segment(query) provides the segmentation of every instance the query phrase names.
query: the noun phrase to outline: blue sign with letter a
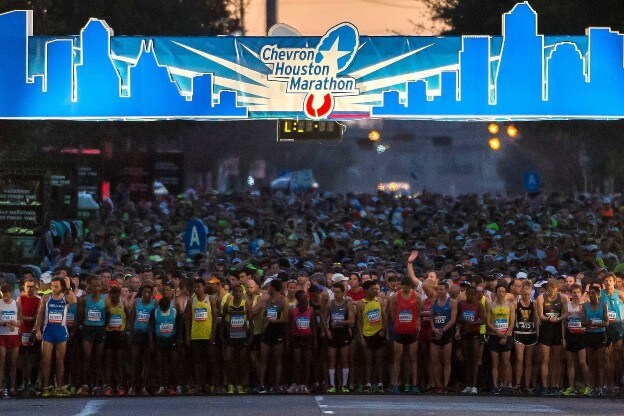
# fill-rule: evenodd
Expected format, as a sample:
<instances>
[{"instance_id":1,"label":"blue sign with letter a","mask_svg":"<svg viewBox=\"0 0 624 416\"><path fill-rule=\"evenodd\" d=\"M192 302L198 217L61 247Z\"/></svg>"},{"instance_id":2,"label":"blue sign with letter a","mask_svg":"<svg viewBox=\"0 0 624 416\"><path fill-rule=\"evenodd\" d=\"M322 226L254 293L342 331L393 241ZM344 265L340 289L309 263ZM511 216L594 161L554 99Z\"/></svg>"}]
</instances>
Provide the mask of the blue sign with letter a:
<instances>
[{"instance_id":1,"label":"blue sign with letter a","mask_svg":"<svg viewBox=\"0 0 624 416\"><path fill-rule=\"evenodd\" d=\"M535 172L526 172L524 178L524 188L527 193L535 193L540 191L541 185L541 179L539 173Z\"/></svg>"},{"instance_id":2,"label":"blue sign with letter a","mask_svg":"<svg viewBox=\"0 0 624 416\"><path fill-rule=\"evenodd\" d=\"M189 221L185 229L184 238L185 252L187 257L191 258L198 254L205 254L206 246L208 229L200 219L195 218Z\"/></svg>"}]
</instances>

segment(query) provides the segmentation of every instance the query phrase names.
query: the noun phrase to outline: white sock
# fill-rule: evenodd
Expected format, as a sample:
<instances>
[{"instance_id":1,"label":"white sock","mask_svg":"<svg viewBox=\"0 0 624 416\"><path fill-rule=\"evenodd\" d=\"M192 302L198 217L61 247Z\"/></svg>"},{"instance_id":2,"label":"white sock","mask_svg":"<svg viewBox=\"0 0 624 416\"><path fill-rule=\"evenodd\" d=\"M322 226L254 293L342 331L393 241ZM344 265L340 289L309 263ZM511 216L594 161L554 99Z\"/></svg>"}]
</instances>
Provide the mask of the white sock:
<instances>
[{"instance_id":1,"label":"white sock","mask_svg":"<svg viewBox=\"0 0 624 416\"><path fill-rule=\"evenodd\" d=\"M343 386L347 386L348 384L349 370L348 366L347 368L342 368L342 374L343 382Z\"/></svg>"},{"instance_id":2,"label":"white sock","mask_svg":"<svg viewBox=\"0 0 624 416\"><path fill-rule=\"evenodd\" d=\"M333 386L334 386L335 376L335 369L329 369L329 377L330 385Z\"/></svg>"}]
</instances>

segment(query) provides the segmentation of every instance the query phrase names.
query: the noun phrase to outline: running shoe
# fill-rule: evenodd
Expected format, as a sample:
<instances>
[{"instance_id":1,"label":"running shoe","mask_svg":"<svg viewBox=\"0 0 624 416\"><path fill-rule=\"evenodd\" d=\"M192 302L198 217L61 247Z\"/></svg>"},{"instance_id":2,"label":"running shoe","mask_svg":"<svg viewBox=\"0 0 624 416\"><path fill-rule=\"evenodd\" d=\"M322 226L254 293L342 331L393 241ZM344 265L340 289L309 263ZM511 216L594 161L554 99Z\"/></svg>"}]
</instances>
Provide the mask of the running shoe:
<instances>
[{"instance_id":1,"label":"running shoe","mask_svg":"<svg viewBox=\"0 0 624 416\"><path fill-rule=\"evenodd\" d=\"M124 397L126 394L125 388L121 387L118 387L117 391L117 395L120 397Z\"/></svg>"},{"instance_id":2,"label":"running shoe","mask_svg":"<svg viewBox=\"0 0 624 416\"><path fill-rule=\"evenodd\" d=\"M377 387L376 385L375 393L380 394L384 394L385 392L385 391L384 387L382 383L378 383Z\"/></svg>"},{"instance_id":3,"label":"running shoe","mask_svg":"<svg viewBox=\"0 0 624 416\"><path fill-rule=\"evenodd\" d=\"M177 388L175 386L171 385L172 386L169 386L167 394L170 396L176 396L178 395ZM181 391L181 388L180 389Z\"/></svg>"},{"instance_id":4,"label":"running shoe","mask_svg":"<svg viewBox=\"0 0 624 416\"><path fill-rule=\"evenodd\" d=\"M369 394L373 392L373 389L371 384L370 383L366 385L362 388L362 393L367 394Z\"/></svg>"},{"instance_id":5,"label":"running shoe","mask_svg":"<svg viewBox=\"0 0 624 416\"><path fill-rule=\"evenodd\" d=\"M540 396L544 397L551 396L552 394L550 389L548 388L543 388L540 393Z\"/></svg>"},{"instance_id":6,"label":"running shoe","mask_svg":"<svg viewBox=\"0 0 624 416\"><path fill-rule=\"evenodd\" d=\"M234 385L230 384L229 384L227 388L227 392L225 393L230 394L234 394L235 392L235 390Z\"/></svg>"},{"instance_id":7,"label":"running shoe","mask_svg":"<svg viewBox=\"0 0 624 416\"><path fill-rule=\"evenodd\" d=\"M460 390L460 394L470 394L472 390L472 387L468 386L466 387L461 392Z\"/></svg>"},{"instance_id":8,"label":"running shoe","mask_svg":"<svg viewBox=\"0 0 624 416\"><path fill-rule=\"evenodd\" d=\"M294 383L285 391L289 394L296 394L298 391L298 386Z\"/></svg>"},{"instance_id":9,"label":"running shoe","mask_svg":"<svg viewBox=\"0 0 624 416\"><path fill-rule=\"evenodd\" d=\"M15 388L11 388L8 393L10 397L14 397L18 395L18 394Z\"/></svg>"},{"instance_id":10,"label":"running shoe","mask_svg":"<svg viewBox=\"0 0 624 416\"><path fill-rule=\"evenodd\" d=\"M471 387L471 390L469 394L476 395L479 393L478 388L476 387Z\"/></svg>"},{"instance_id":11,"label":"running shoe","mask_svg":"<svg viewBox=\"0 0 624 416\"><path fill-rule=\"evenodd\" d=\"M263 386L259 386L255 388L254 391L257 394L266 394L267 392L266 388Z\"/></svg>"},{"instance_id":12,"label":"running shoe","mask_svg":"<svg viewBox=\"0 0 624 416\"><path fill-rule=\"evenodd\" d=\"M236 388L236 393L239 394L246 394L246 391L242 385L237 385Z\"/></svg>"},{"instance_id":13,"label":"running shoe","mask_svg":"<svg viewBox=\"0 0 624 416\"><path fill-rule=\"evenodd\" d=\"M112 387L108 386L105 389L104 395L108 397L109 397L113 396L113 391Z\"/></svg>"},{"instance_id":14,"label":"running shoe","mask_svg":"<svg viewBox=\"0 0 624 416\"><path fill-rule=\"evenodd\" d=\"M86 396L90 395L90 391L88 386L86 385L82 385L84 386L80 387L77 393L78 396Z\"/></svg>"},{"instance_id":15,"label":"running shoe","mask_svg":"<svg viewBox=\"0 0 624 416\"><path fill-rule=\"evenodd\" d=\"M572 387L568 387L562 391L562 394L565 396L571 396L576 395L576 392L574 388Z\"/></svg>"},{"instance_id":16,"label":"running shoe","mask_svg":"<svg viewBox=\"0 0 624 416\"><path fill-rule=\"evenodd\" d=\"M558 397L562 395L562 391L561 389L557 387L558 388L551 389L551 396L556 397Z\"/></svg>"},{"instance_id":17,"label":"running shoe","mask_svg":"<svg viewBox=\"0 0 624 416\"><path fill-rule=\"evenodd\" d=\"M412 386L409 384L405 384L403 389L403 393L410 393L412 389Z\"/></svg>"},{"instance_id":18,"label":"running shoe","mask_svg":"<svg viewBox=\"0 0 624 416\"><path fill-rule=\"evenodd\" d=\"M327 389L327 393L332 394L336 393L336 388L335 386L331 386Z\"/></svg>"},{"instance_id":19,"label":"running shoe","mask_svg":"<svg viewBox=\"0 0 624 416\"><path fill-rule=\"evenodd\" d=\"M102 392L102 390L99 386L95 386L92 388L91 395L96 396L101 396Z\"/></svg>"},{"instance_id":20,"label":"running shoe","mask_svg":"<svg viewBox=\"0 0 624 416\"><path fill-rule=\"evenodd\" d=\"M581 393L585 396L589 396L592 390L589 386L585 386L585 388L583 388Z\"/></svg>"},{"instance_id":21,"label":"running shoe","mask_svg":"<svg viewBox=\"0 0 624 416\"><path fill-rule=\"evenodd\" d=\"M310 392L307 386L308 385L300 385L299 388L299 393L304 394L310 394Z\"/></svg>"},{"instance_id":22,"label":"running shoe","mask_svg":"<svg viewBox=\"0 0 624 416\"><path fill-rule=\"evenodd\" d=\"M135 397L136 395L136 389L134 387L130 387L127 394L128 397Z\"/></svg>"},{"instance_id":23,"label":"running shoe","mask_svg":"<svg viewBox=\"0 0 624 416\"><path fill-rule=\"evenodd\" d=\"M161 396L165 395L166 390L165 389L163 386L160 386L154 393L155 396Z\"/></svg>"},{"instance_id":24,"label":"running shoe","mask_svg":"<svg viewBox=\"0 0 624 416\"><path fill-rule=\"evenodd\" d=\"M349 387L346 386L342 386L341 391L343 394L347 394L351 392L350 391Z\"/></svg>"},{"instance_id":25,"label":"running shoe","mask_svg":"<svg viewBox=\"0 0 624 416\"><path fill-rule=\"evenodd\" d=\"M4 389L0 388L0 397L8 397L8 393L7 389Z\"/></svg>"},{"instance_id":26,"label":"running shoe","mask_svg":"<svg viewBox=\"0 0 624 416\"><path fill-rule=\"evenodd\" d=\"M71 396L76 396L77 394L77 388L75 386L71 386L70 389Z\"/></svg>"},{"instance_id":27,"label":"running shoe","mask_svg":"<svg viewBox=\"0 0 624 416\"><path fill-rule=\"evenodd\" d=\"M140 395L143 396L149 396L149 393L145 387L142 387L140 391Z\"/></svg>"},{"instance_id":28,"label":"running shoe","mask_svg":"<svg viewBox=\"0 0 624 416\"><path fill-rule=\"evenodd\" d=\"M197 386L194 386L188 390L187 395L196 396L194 395L199 395L201 392L201 387Z\"/></svg>"},{"instance_id":29,"label":"running shoe","mask_svg":"<svg viewBox=\"0 0 624 416\"><path fill-rule=\"evenodd\" d=\"M390 394L398 394L400 393L399 386L397 385L392 385L389 390Z\"/></svg>"},{"instance_id":30,"label":"running shoe","mask_svg":"<svg viewBox=\"0 0 624 416\"><path fill-rule=\"evenodd\" d=\"M54 395L54 390L55 390L53 386L48 386L43 389L41 396L44 397L50 397Z\"/></svg>"},{"instance_id":31,"label":"running shoe","mask_svg":"<svg viewBox=\"0 0 624 416\"><path fill-rule=\"evenodd\" d=\"M435 390L436 395L437 394L446 394L448 393L448 389L445 387L440 387Z\"/></svg>"},{"instance_id":32,"label":"running shoe","mask_svg":"<svg viewBox=\"0 0 624 416\"><path fill-rule=\"evenodd\" d=\"M421 391L418 386L412 386L411 393L413 395L420 395L421 393Z\"/></svg>"}]
</instances>

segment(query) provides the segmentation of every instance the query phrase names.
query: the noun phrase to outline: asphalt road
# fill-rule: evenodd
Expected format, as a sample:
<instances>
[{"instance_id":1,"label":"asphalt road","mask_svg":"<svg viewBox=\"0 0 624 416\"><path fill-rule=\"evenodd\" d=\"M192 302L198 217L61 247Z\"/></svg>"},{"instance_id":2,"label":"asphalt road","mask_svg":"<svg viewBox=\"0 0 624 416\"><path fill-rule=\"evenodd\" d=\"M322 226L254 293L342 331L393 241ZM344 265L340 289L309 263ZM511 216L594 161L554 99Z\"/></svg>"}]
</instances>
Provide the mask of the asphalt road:
<instances>
[{"instance_id":1,"label":"asphalt road","mask_svg":"<svg viewBox=\"0 0 624 416\"><path fill-rule=\"evenodd\" d=\"M154 416L189 415L238 415L245 416L266 415L293 416L326 415L349 416L372 415L384 416L441 415L468 416L505 414L530 416L541 415L624 415L624 400L577 398L527 398L482 396L476 397L448 396L421 396L417 397L401 396L331 396L260 396L166 397L112 398L28 399L0 399L0 415L22 416L46 414L51 415L91 416L99 415L110 416L133 416L137 414Z\"/></svg>"}]
</instances>

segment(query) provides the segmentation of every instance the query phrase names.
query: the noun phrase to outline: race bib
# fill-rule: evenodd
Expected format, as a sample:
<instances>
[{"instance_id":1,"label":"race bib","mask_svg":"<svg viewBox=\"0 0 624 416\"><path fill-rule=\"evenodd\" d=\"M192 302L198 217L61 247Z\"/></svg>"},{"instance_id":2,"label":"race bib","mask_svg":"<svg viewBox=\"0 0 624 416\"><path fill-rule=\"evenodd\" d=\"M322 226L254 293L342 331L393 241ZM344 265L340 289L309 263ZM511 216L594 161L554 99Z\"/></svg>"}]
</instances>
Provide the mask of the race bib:
<instances>
[{"instance_id":1,"label":"race bib","mask_svg":"<svg viewBox=\"0 0 624 416\"><path fill-rule=\"evenodd\" d=\"M410 310L402 310L404 311L400 311L398 315L399 321L401 323L411 323L413 319L412 311Z\"/></svg>"},{"instance_id":2,"label":"race bib","mask_svg":"<svg viewBox=\"0 0 624 416\"><path fill-rule=\"evenodd\" d=\"M119 315L113 315L110 317L109 324L109 328L114 329L116 329L121 328L122 324L122 317Z\"/></svg>"},{"instance_id":3,"label":"race bib","mask_svg":"<svg viewBox=\"0 0 624 416\"><path fill-rule=\"evenodd\" d=\"M545 314L546 317L553 318L559 318L560 314L557 312L549 312Z\"/></svg>"},{"instance_id":4,"label":"race bib","mask_svg":"<svg viewBox=\"0 0 624 416\"><path fill-rule=\"evenodd\" d=\"M603 322L603 320L601 319L592 318L590 321L593 326L597 326L602 324Z\"/></svg>"},{"instance_id":5,"label":"race bib","mask_svg":"<svg viewBox=\"0 0 624 416\"><path fill-rule=\"evenodd\" d=\"M63 315L62 313L50 312L48 315L48 322L50 323L57 324L61 324L63 320Z\"/></svg>"},{"instance_id":6,"label":"race bib","mask_svg":"<svg viewBox=\"0 0 624 416\"><path fill-rule=\"evenodd\" d=\"M16 315L15 311L2 311L2 313L1 320L5 322L14 321L16 321Z\"/></svg>"},{"instance_id":7,"label":"race bib","mask_svg":"<svg viewBox=\"0 0 624 416\"><path fill-rule=\"evenodd\" d=\"M296 318L296 325L299 330L307 330L310 326L310 321L309 317L303 316Z\"/></svg>"},{"instance_id":8,"label":"race bib","mask_svg":"<svg viewBox=\"0 0 624 416\"><path fill-rule=\"evenodd\" d=\"M343 322L344 320L344 313L339 312L335 312L331 314L331 317L332 321L337 322Z\"/></svg>"},{"instance_id":9,"label":"race bib","mask_svg":"<svg viewBox=\"0 0 624 416\"><path fill-rule=\"evenodd\" d=\"M30 346L34 344L34 342L31 342L31 333L22 333L21 336L21 344L24 346Z\"/></svg>"},{"instance_id":10,"label":"race bib","mask_svg":"<svg viewBox=\"0 0 624 416\"><path fill-rule=\"evenodd\" d=\"M469 322L474 322L475 320L475 312L471 310L467 310L462 312L462 317L464 321Z\"/></svg>"},{"instance_id":11,"label":"race bib","mask_svg":"<svg viewBox=\"0 0 624 416\"><path fill-rule=\"evenodd\" d=\"M150 318L150 314L147 312L143 311L139 311L137 314L137 321L143 323L148 323Z\"/></svg>"},{"instance_id":12,"label":"race bib","mask_svg":"<svg viewBox=\"0 0 624 416\"><path fill-rule=\"evenodd\" d=\"M278 313L277 308L273 307L267 309L266 317L269 318L277 319L278 317Z\"/></svg>"},{"instance_id":13,"label":"race bib","mask_svg":"<svg viewBox=\"0 0 624 416\"><path fill-rule=\"evenodd\" d=\"M66 318L66 322L68 326L70 326L74 324L75 319L75 315L72 313L68 312Z\"/></svg>"},{"instance_id":14,"label":"race bib","mask_svg":"<svg viewBox=\"0 0 624 416\"><path fill-rule=\"evenodd\" d=\"M572 320L568 320L568 328L573 329L577 329L582 328L582 324L580 320L576 319Z\"/></svg>"},{"instance_id":15,"label":"race bib","mask_svg":"<svg viewBox=\"0 0 624 416\"><path fill-rule=\"evenodd\" d=\"M194 320L199 321L206 321L208 318L208 312L206 308L198 308L194 309Z\"/></svg>"},{"instance_id":16,"label":"race bib","mask_svg":"<svg viewBox=\"0 0 624 416\"><path fill-rule=\"evenodd\" d=\"M506 332L509 327L509 324L507 318L495 318L494 322L494 326L499 333L503 333Z\"/></svg>"},{"instance_id":17,"label":"race bib","mask_svg":"<svg viewBox=\"0 0 624 416\"><path fill-rule=\"evenodd\" d=\"M159 332L162 334L169 334L173 332L174 326L172 323L161 323L159 328Z\"/></svg>"},{"instance_id":18,"label":"race bib","mask_svg":"<svg viewBox=\"0 0 624 416\"><path fill-rule=\"evenodd\" d=\"M233 315L230 320L231 326L234 329L239 329L244 327L245 321L244 317L241 315Z\"/></svg>"},{"instance_id":19,"label":"race bib","mask_svg":"<svg viewBox=\"0 0 624 416\"><path fill-rule=\"evenodd\" d=\"M87 320L90 322L99 322L101 318L101 311L93 310L89 310L87 316Z\"/></svg>"},{"instance_id":20,"label":"race bib","mask_svg":"<svg viewBox=\"0 0 624 416\"><path fill-rule=\"evenodd\" d=\"M372 309L374 310L369 310L367 313L367 317L371 326L373 326L381 323L381 317L380 310L378 309Z\"/></svg>"},{"instance_id":21,"label":"race bib","mask_svg":"<svg viewBox=\"0 0 624 416\"><path fill-rule=\"evenodd\" d=\"M520 329L527 330L533 330L534 324L533 322L518 322L518 326Z\"/></svg>"},{"instance_id":22,"label":"race bib","mask_svg":"<svg viewBox=\"0 0 624 416\"><path fill-rule=\"evenodd\" d=\"M608 318L609 322L615 322L616 320L616 313L611 311L608 311Z\"/></svg>"},{"instance_id":23,"label":"race bib","mask_svg":"<svg viewBox=\"0 0 624 416\"><path fill-rule=\"evenodd\" d=\"M446 321L446 316L444 315L437 315L433 317L434 325L437 326L441 326L445 325Z\"/></svg>"}]
</instances>

